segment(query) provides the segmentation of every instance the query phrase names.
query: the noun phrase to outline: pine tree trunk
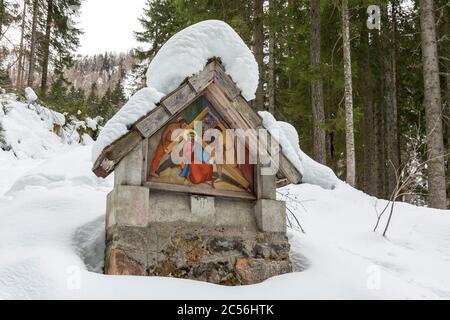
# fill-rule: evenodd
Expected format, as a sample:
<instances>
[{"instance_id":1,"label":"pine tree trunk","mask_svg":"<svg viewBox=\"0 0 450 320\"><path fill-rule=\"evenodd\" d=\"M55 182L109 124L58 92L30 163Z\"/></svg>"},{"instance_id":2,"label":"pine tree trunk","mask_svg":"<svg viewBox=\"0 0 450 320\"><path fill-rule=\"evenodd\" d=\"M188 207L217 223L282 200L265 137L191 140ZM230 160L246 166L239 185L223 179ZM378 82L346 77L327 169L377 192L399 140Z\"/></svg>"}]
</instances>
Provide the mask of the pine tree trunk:
<instances>
[{"instance_id":1,"label":"pine tree trunk","mask_svg":"<svg viewBox=\"0 0 450 320\"><path fill-rule=\"evenodd\" d=\"M48 73L48 69L50 54L50 43L52 27L53 19L53 0L47 0L47 18L45 30L44 49L42 63L42 68L41 89L41 93L44 98L47 92Z\"/></svg>"},{"instance_id":2,"label":"pine tree trunk","mask_svg":"<svg viewBox=\"0 0 450 320\"><path fill-rule=\"evenodd\" d=\"M2 0L0 0L0 41L3 37L3 31L4 15L4 1Z\"/></svg>"},{"instance_id":3,"label":"pine tree trunk","mask_svg":"<svg viewBox=\"0 0 450 320\"><path fill-rule=\"evenodd\" d=\"M446 87L447 85L446 92L447 90L446 97L447 102L446 109L446 117L447 115L446 124L446 134L447 138L446 155L447 160L446 167L446 185L447 195L450 195L450 154L449 156L450 150L450 62L448 65L446 79ZM447 207L449 204L449 197L447 197Z\"/></svg>"},{"instance_id":4,"label":"pine tree trunk","mask_svg":"<svg viewBox=\"0 0 450 320\"><path fill-rule=\"evenodd\" d=\"M334 128L326 135L326 145L327 155L326 157L327 161L327 165L335 172L337 168L335 158L335 153ZM326 117L329 119L333 118L332 110L334 101L334 88L333 81L330 75L327 80L328 99L328 107L326 111L327 113Z\"/></svg>"},{"instance_id":5,"label":"pine tree trunk","mask_svg":"<svg viewBox=\"0 0 450 320\"><path fill-rule=\"evenodd\" d=\"M273 22L269 29L269 50L268 73L268 88L267 86L268 94L268 111L273 114L275 114L275 55L275 33L273 29ZM273 2L275 0L269 0L269 11L272 15L274 13Z\"/></svg>"},{"instance_id":6,"label":"pine tree trunk","mask_svg":"<svg viewBox=\"0 0 450 320\"><path fill-rule=\"evenodd\" d=\"M36 57L37 31L38 10L39 0L33 0L33 6L32 29L31 31L30 50L29 64L28 75L27 87L32 87L34 82L34 73Z\"/></svg>"},{"instance_id":7,"label":"pine tree trunk","mask_svg":"<svg viewBox=\"0 0 450 320\"><path fill-rule=\"evenodd\" d=\"M450 55L450 7L443 5L444 1L439 1L438 5L441 9L441 22L439 30L439 39L445 39L444 41L440 41L440 46L438 43L438 52L439 56L444 58L440 62L444 67L445 77L444 75L445 86L442 95L444 107L444 145L446 156L446 171L447 193L447 205L449 205L450 185L450 155L449 157L450 149L450 62L448 58Z\"/></svg>"},{"instance_id":8,"label":"pine tree trunk","mask_svg":"<svg viewBox=\"0 0 450 320\"><path fill-rule=\"evenodd\" d=\"M53 0L47 0L47 11L46 30L44 44L42 66L41 89L41 94L44 99L47 93L48 71L50 51L51 29L53 16Z\"/></svg>"},{"instance_id":9,"label":"pine tree trunk","mask_svg":"<svg viewBox=\"0 0 450 320\"><path fill-rule=\"evenodd\" d=\"M372 78L368 74L365 78L367 86L363 112L364 139L365 137L364 146L364 178L365 192L376 197L378 184L377 169L378 165L377 160L375 131L374 110L374 105L371 82Z\"/></svg>"},{"instance_id":10,"label":"pine tree trunk","mask_svg":"<svg viewBox=\"0 0 450 320\"><path fill-rule=\"evenodd\" d=\"M442 118L442 103L440 85L437 49L435 20L433 2L432 0L420 0L420 16L422 47L422 54L424 81L425 88L424 93L425 99L424 99L427 133L428 161L428 179L429 205L434 208L446 209L446 194L443 139Z\"/></svg>"},{"instance_id":11,"label":"pine tree trunk","mask_svg":"<svg viewBox=\"0 0 450 320\"><path fill-rule=\"evenodd\" d=\"M25 31L26 17L27 1L24 1L23 13L22 20L21 30L20 41L19 51L18 64L18 70L16 82L16 88L21 89L23 85L24 63L24 39Z\"/></svg>"},{"instance_id":12,"label":"pine tree trunk","mask_svg":"<svg viewBox=\"0 0 450 320\"><path fill-rule=\"evenodd\" d=\"M364 191L369 194L375 196L377 195L377 176L378 168L376 148L375 123L375 118L373 92L374 85L370 62L371 60L368 33L368 28L362 28L361 33L361 41L363 48L364 57L362 62L360 65L360 73L362 76L360 81L360 85L363 107L363 126L364 148Z\"/></svg>"},{"instance_id":13,"label":"pine tree trunk","mask_svg":"<svg viewBox=\"0 0 450 320\"><path fill-rule=\"evenodd\" d=\"M346 172L347 170L346 182L352 186L356 186L356 176L355 153L354 130L353 107L353 98L351 60L350 35L349 26L349 17L348 0L342 0L342 14L343 36L344 73L345 83L345 103L346 125Z\"/></svg>"},{"instance_id":14,"label":"pine tree trunk","mask_svg":"<svg viewBox=\"0 0 450 320\"><path fill-rule=\"evenodd\" d=\"M398 101L397 78L397 11L399 8L397 5L397 0L393 0L393 43L391 55L392 63L392 100L393 122L394 126L393 127L393 154L396 158L396 162L400 167L401 163L400 145L399 138L399 128L398 105Z\"/></svg>"},{"instance_id":15,"label":"pine tree trunk","mask_svg":"<svg viewBox=\"0 0 450 320\"><path fill-rule=\"evenodd\" d=\"M385 150L384 127L385 129L384 112L383 103L377 102L375 105L375 118L376 122L375 129L376 144L377 164L377 198L386 198L386 167L385 154Z\"/></svg>"},{"instance_id":16,"label":"pine tree trunk","mask_svg":"<svg viewBox=\"0 0 450 320\"><path fill-rule=\"evenodd\" d=\"M383 43L388 46L383 51L386 53L383 60L385 77L384 81L385 85L384 91L385 105L386 133L386 146L387 174L386 185L388 196L394 191L396 184L396 172L400 165L400 161L398 137L398 121L396 79L396 58L395 43L396 21L396 6L393 0L392 2L392 23L388 22L385 24L390 27L385 27L384 39Z\"/></svg>"},{"instance_id":17,"label":"pine tree trunk","mask_svg":"<svg viewBox=\"0 0 450 320\"><path fill-rule=\"evenodd\" d=\"M255 99L253 103L254 109L258 111L264 110L264 94L263 89L264 77L264 73L263 69L264 65L264 41L263 8L264 0L253 0L254 10L253 12L254 16L253 44L253 49L256 60L258 64L259 74L259 81Z\"/></svg>"},{"instance_id":18,"label":"pine tree trunk","mask_svg":"<svg viewBox=\"0 0 450 320\"><path fill-rule=\"evenodd\" d=\"M377 84L374 88L374 116L375 126L376 155L377 167L376 165L377 187L377 198L386 198L386 158L385 137L385 133L384 88L383 84L384 80L384 74L382 66L383 64L383 59L384 49L382 44L383 42L379 31L374 30L371 34L373 35L373 41L376 50L375 54L372 58L377 67L372 69L375 84Z\"/></svg>"},{"instance_id":19,"label":"pine tree trunk","mask_svg":"<svg viewBox=\"0 0 450 320\"><path fill-rule=\"evenodd\" d=\"M447 98L447 105L446 109L447 117L446 122L447 126L447 134L446 132L447 137L446 158L447 160L446 165L446 180L447 202L447 206L449 206L450 196L450 141L450 64L449 62L448 66L446 78L447 92L446 96Z\"/></svg>"},{"instance_id":20,"label":"pine tree trunk","mask_svg":"<svg viewBox=\"0 0 450 320\"><path fill-rule=\"evenodd\" d=\"M314 77L311 81L311 94L313 126L313 156L316 161L323 164L326 164L326 135L324 127L325 119L324 105L323 88L323 84L321 77L317 77L320 68L321 60L321 38L320 31L321 33L320 8L320 0L311 0L310 17L311 17L310 38L310 56L311 64L315 74L312 76Z\"/></svg>"}]
</instances>

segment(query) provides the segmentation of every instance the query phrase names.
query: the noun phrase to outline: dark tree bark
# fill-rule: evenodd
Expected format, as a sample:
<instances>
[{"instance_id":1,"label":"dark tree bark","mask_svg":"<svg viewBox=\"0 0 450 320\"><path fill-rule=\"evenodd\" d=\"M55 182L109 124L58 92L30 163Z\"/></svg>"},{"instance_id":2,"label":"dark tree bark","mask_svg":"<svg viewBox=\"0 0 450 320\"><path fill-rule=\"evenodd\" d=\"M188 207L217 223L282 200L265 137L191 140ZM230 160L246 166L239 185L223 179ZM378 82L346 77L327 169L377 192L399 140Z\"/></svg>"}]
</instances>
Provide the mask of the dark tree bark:
<instances>
[{"instance_id":1,"label":"dark tree bark","mask_svg":"<svg viewBox=\"0 0 450 320\"><path fill-rule=\"evenodd\" d=\"M385 110L385 117L386 121L385 125L386 133L385 137L386 149L386 168L387 172L386 183L387 193L390 194L394 191L396 184L395 177L396 171L400 165L400 159L398 137L398 119L397 100L396 77L396 44L395 40L396 26L396 11L397 9L395 1L391 1L392 11L391 19L389 22L389 17L386 17L386 26L384 27L383 40L384 48L383 52L385 52L383 59L384 73L384 88ZM384 11L388 11L386 6Z\"/></svg>"},{"instance_id":2,"label":"dark tree bark","mask_svg":"<svg viewBox=\"0 0 450 320\"><path fill-rule=\"evenodd\" d=\"M53 16L53 0L47 0L47 12L46 27L43 52L42 68L41 87L41 95L45 98L47 92L48 76L48 71L50 52L51 33Z\"/></svg>"},{"instance_id":3,"label":"dark tree bark","mask_svg":"<svg viewBox=\"0 0 450 320\"><path fill-rule=\"evenodd\" d=\"M29 64L27 85L32 88L34 81L34 76L36 57L37 34L37 26L39 6L39 0L33 0L33 6L32 27L31 32L30 49Z\"/></svg>"},{"instance_id":4,"label":"dark tree bark","mask_svg":"<svg viewBox=\"0 0 450 320\"><path fill-rule=\"evenodd\" d=\"M3 31L4 17L5 13L4 15L4 1L2 0L0 0L0 40L2 39L3 35Z\"/></svg>"},{"instance_id":5,"label":"dark tree bark","mask_svg":"<svg viewBox=\"0 0 450 320\"><path fill-rule=\"evenodd\" d=\"M364 181L363 186L365 192L376 197L378 191L377 186L377 176L378 168L376 147L375 124L374 97L373 96L374 84L371 68L371 59L368 35L368 28L361 28L361 40L364 58L360 66L360 72L361 76L360 83L361 96L363 105L363 127L364 149Z\"/></svg>"},{"instance_id":6,"label":"dark tree bark","mask_svg":"<svg viewBox=\"0 0 450 320\"><path fill-rule=\"evenodd\" d=\"M442 102L440 84L438 59L437 50L436 31L433 0L420 0L420 18L422 45L422 53L424 84L424 100L426 121L428 156L428 181L429 205L434 208L446 209L446 193L445 176L444 153L443 137L442 116Z\"/></svg>"},{"instance_id":7,"label":"dark tree bark","mask_svg":"<svg viewBox=\"0 0 450 320\"><path fill-rule=\"evenodd\" d=\"M269 50L268 73L268 84L267 88L268 92L268 111L273 114L275 114L275 33L273 29L273 22L269 28ZM274 15L274 8L273 4L274 0L269 0L269 12Z\"/></svg>"},{"instance_id":8,"label":"dark tree bark","mask_svg":"<svg viewBox=\"0 0 450 320\"><path fill-rule=\"evenodd\" d=\"M326 147L327 155L326 157L327 161L327 165L334 171L338 170L337 169L335 155L335 136L334 129L331 129L326 136ZM326 116L328 120L333 118L332 110L334 101L334 87L332 78L329 76L327 80L328 100L326 112L327 112Z\"/></svg>"},{"instance_id":9,"label":"dark tree bark","mask_svg":"<svg viewBox=\"0 0 450 320\"><path fill-rule=\"evenodd\" d=\"M326 164L326 134L324 126L325 120L323 89L323 84L321 76L317 76L321 63L321 37L320 4L320 0L311 0L310 16L311 20L310 35L310 59L314 74L311 83L311 99L312 107L313 129L313 156L316 161L323 164Z\"/></svg>"},{"instance_id":10,"label":"dark tree bark","mask_svg":"<svg viewBox=\"0 0 450 320\"><path fill-rule=\"evenodd\" d=\"M16 83L16 88L21 89L23 85L24 63L24 49L25 51L24 45L25 29L26 19L27 1L24 1L24 5L23 9L22 18L21 32L20 39L19 51L18 64L18 69Z\"/></svg>"},{"instance_id":11,"label":"dark tree bark","mask_svg":"<svg viewBox=\"0 0 450 320\"><path fill-rule=\"evenodd\" d=\"M263 8L264 0L253 0L254 27L253 34L253 49L256 60L258 64L259 74L259 81L255 99L253 103L254 109L258 111L264 110L264 93L263 89L264 79L264 41Z\"/></svg>"},{"instance_id":12,"label":"dark tree bark","mask_svg":"<svg viewBox=\"0 0 450 320\"><path fill-rule=\"evenodd\" d=\"M355 152L354 127L353 110L353 95L351 61L350 34L349 12L348 5L348 0L342 0L342 16L343 38L344 71L345 85L345 103L346 125L346 170L347 174L346 178L346 182L352 186L356 186L356 175Z\"/></svg>"},{"instance_id":13,"label":"dark tree bark","mask_svg":"<svg viewBox=\"0 0 450 320\"><path fill-rule=\"evenodd\" d=\"M446 152L446 174L447 196L447 205L449 205L450 197L450 121L450 61L448 57L450 57L450 6L446 6L444 1L439 1L438 4L441 10L440 15L442 18L439 30L440 46L438 43L438 53L441 59L440 63L444 66L444 91L442 94L444 101L444 144Z\"/></svg>"},{"instance_id":14,"label":"dark tree bark","mask_svg":"<svg viewBox=\"0 0 450 320\"><path fill-rule=\"evenodd\" d=\"M386 168L385 145L384 133L385 129L384 108L384 104L380 102L375 104L375 110L376 124L375 129L377 161L377 197L382 198L387 198L386 187Z\"/></svg>"}]
</instances>

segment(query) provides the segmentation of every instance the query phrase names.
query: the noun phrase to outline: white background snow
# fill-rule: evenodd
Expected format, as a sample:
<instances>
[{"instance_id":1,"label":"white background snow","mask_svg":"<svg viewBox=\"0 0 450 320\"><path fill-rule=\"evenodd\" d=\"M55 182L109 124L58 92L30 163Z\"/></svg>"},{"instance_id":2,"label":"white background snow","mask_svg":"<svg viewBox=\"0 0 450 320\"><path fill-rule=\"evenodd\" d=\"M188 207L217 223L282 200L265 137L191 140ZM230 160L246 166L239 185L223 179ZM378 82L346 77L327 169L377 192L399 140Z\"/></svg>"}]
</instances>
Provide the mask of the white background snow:
<instances>
[{"instance_id":1,"label":"white background snow","mask_svg":"<svg viewBox=\"0 0 450 320\"><path fill-rule=\"evenodd\" d=\"M308 183L297 186L289 186L279 190L280 198L297 198L300 203L290 201L289 205L303 225L306 234L290 229L291 256L296 272L271 279L259 285L232 288L185 280L151 277L106 276L101 274L104 255L104 226L106 195L112 188L112 176L106 180L95 177L91 170L91 146L69 145L48 130L48 122L32 115L36 111L28 109L26 104L14 103L15 110L0 115L0 121L4 127L14 123L5 132L10 143L19 137L22 142L13 146L13 150L0 152L0 299L48 299L52 298L97 299L308 299L318 298L345 299L450 299L450 212L416 207L401 203L397 205L387 240L372 230L376 221L375 206L380 211L386 203L356 190L337 180L332 190ZM21 131L20 123L38 133L27 135ZM305 170L312 163L300 154L300 160ZM36 145L36 150L30 153L29 148ZM323 176L331 177L326 169ZM12 152L21 155L18 159Z\"/></svg>"}]
</instances>

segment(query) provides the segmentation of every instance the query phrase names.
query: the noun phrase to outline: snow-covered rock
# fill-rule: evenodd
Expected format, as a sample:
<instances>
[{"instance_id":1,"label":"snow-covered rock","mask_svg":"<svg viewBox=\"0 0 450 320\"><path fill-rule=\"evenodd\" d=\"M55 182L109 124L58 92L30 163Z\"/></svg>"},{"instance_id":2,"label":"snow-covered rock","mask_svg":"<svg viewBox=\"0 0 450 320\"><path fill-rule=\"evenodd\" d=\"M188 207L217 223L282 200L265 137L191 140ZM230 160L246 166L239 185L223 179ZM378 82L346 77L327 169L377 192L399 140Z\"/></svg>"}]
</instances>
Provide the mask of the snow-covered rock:
<instances>
[{"instance_id":1,"label":"snow-covered rock","mask_svg":"<svg viewBox=\"0 0 450 320\"><path fill-rule=\"evenodd\" d=\"M98 129L99 129L99 123L104 120L103 119L102 117L96 117L93 119L89 117L85 119L86 125L86 126L92 130L95 131Z\"/></svg>"},{"instance_id":2,"label":"snow-covered rock","mask_svg":"<svg viewBox=\"0 0 450 320\"><path fill-rule=\"evenodd\" d=\"M27 104L17 101L15 95L4 95L2 98L4 108L7 112L1 117L0 122L3 129L3 138L13 154L19 159L34 158L45 158L49 152L56 151L61 144L61 140L53 131L54 124L64 125L64 116L49 109L41 106L28 106Z\"/></svg>"},{"instance_id":3,"label":"snow-covered rock","mask_svg":"<svg viewBox=\"0 0 450 320\"><path fill-rule=\"evenodd\" d=\"M300 149L298 132L296 130L291 124L285 122L277 121L271 113L264 111L258 113L263 120L263 126L270 132L279 137L279 142L282 148L284 154L291 162L303 175L302 182L317 185L327 189L334 189L341 182L330 168L318 163L312 159Z\"/></svg>"},{"instance_id":4,"label":"snow-covered rock","mask_svg":"<svg viewBox=\"0 0 450 320\"><path fill-rule=\"evenodd\" d=\"M184 79L203 70L208 60L214 57L220 58L227 72L237 84L242 91L242 96L249 101L254 99L258 83L258 65L252 53L237 33L225 22L217 20L208 20L193 25L177 33L164 44L150 64L147 73L147 85L167 94L177 88Z\"/></svg>"},{"instance_id":5,"label":"snow-covered rock","mask_svg":"<svg viewBox=\"0 0 450 320\"><path fill-rule=\"evenodd\" d=\"M130 99L107 123L100 133L98 138L93 147L92 154L92 160L95 161L101 153L103 149L124 135L129 131L129 126L131 125L156 107L156 105L164 95L153 88L144 88L134 94Z\"/></svg>"},{"instance_id":6,"label":"snow-covered rock","mask_svg":"<svg viewBox=\"0 0 450 320\"><path fill-rule=\"evenodd\" d=\"M38 100L38 96L37 95L31 87L27 87L25 90L25 94L26 98L29 103L32 103Z\"/></svg>"}]
</instances>

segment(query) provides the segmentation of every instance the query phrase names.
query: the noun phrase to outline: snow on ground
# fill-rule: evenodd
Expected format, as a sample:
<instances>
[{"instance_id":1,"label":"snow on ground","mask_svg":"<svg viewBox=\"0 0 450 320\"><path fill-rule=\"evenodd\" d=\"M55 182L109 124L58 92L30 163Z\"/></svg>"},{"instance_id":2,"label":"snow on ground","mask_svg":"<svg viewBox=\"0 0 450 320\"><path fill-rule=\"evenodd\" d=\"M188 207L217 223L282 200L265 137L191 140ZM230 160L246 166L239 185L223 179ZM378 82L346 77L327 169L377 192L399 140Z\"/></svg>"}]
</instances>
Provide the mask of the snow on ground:
<instances>
[{"instance_id":1,"label":"snow on ground","mask_svg":"<svg viewBox=\"0 0 450 320\"><path fill-rule=\"evenodd\" d=\"M282 188L279 193L297 195L302 203L296 213L306 231L306 236L295 230L288 232L292 248L292 259L298 272L278 277L254 286L231 288L179 279L105 276L95 272L101 271L104 255L104 231L105 197L112 187L112 180L97 179L91 172L90 146L63 147L62 153L45 160L34 160L35 167L25 173L12 171L15 182L0 198L0 298L50 298L175 299L192 298L213 299L269 299L354 298L361 299L450 298L450 232L450 213L399 204L392 223L388 240L371 231L375 222L374 199L341 183L334 191L307 184ZM11 168L21 163L11 158L2 165ZM383 201L377 201L379 210L383 205ZM0 188L6 182L2 178Z\"/></svg>"},{"instance_id":2,"label":"snow on ground","mask_svg":"<svg viewBox=\"0 0 450 320\"><path fill-rule=\"evenodd\" d=\"M0 298L7 299L21 298L32 299L42 298L137 299L215 299L310 299L314 298L375 299L450 298L450 232L450 213L399 204L392 223L388 240L371 231L375 222L374 199L341 183L333 191L307 184L282 188L280 193L298 196L302 203L295 212L306 230L306 236L295 230L289 232L292 259L298 272L278 277L254 286L231 288L186 280L158 278L104 276L97 272L101 270L104 257L104 220L106 196L112 187L112 177L107 180L98 179L91 173L90 146L63 146L60 153L43 160L36 159L26 163L11 158L1 163L9 179L0 181L0 241ZM23 170L6 170L23 165ZM384 201L377 201L378 208L383 207Z\"/></svg>"},{"instance_id":3,"label":"snow on ground","mask_svg":"<svg viewBox=\"0 0 450 320\"><path fill-rule=\"evenodd\" d=\"M12 151L0 151L0 299L65 299L241 299L425 299L450 299L450 232L450 212L416 207L401 203L397 204L387 239L372 231L376 221L375 207L379 212L387 202L370 197L338 180L331 190L307 183L297 186L288 186L279 190L280 198L298 198L288 202L307 234L290 229L291 256L296 272L271 279L259 285L231 288L187 280L151 277L107 276L101 274L104 258L104 227L106 196L112 188L112 176L105 180L97 178L91 171L91 145L65 144L55 134L42 144L39 135L27 135L26 139L35 140L37 145L48 145L52 146L32 156L23 151L24 156L18 159ZM46 122L22 110L16 118L16 124L29 122L27 126L43 134L48 130ZM317 166L312 169L315 175L331 177L327 169ZM302 157L304 171L314 163ZM14 151L21 150L25 144L16 144ZM19 129L13 126L4 133L8 136L10 131ZM5 114L0 121L4 126ZM11 109L6 116L11 117Z\"/></svg>"},{"instance_id":4,"label":"snow on ground","mask_svg":"<svg viewBox=\"0 0 450 320\"><path fill-rule=\"evenodd\" d=\"M21 159L36 158L44 158L50 153L60 148L61 139L52 132L54 124L63 125L65 121L64 116L40 105L32 105L17 101L17 97L11 93L7 95L0 95L0 100L1 104L0 111L0 121L5 142L12 150L17 158Z\"/></svg>"}]
</instances>

